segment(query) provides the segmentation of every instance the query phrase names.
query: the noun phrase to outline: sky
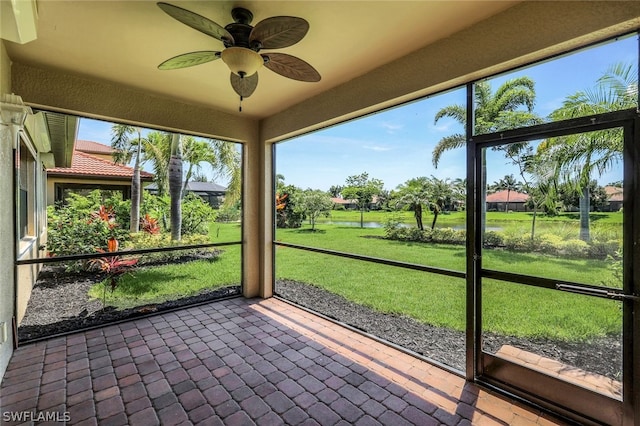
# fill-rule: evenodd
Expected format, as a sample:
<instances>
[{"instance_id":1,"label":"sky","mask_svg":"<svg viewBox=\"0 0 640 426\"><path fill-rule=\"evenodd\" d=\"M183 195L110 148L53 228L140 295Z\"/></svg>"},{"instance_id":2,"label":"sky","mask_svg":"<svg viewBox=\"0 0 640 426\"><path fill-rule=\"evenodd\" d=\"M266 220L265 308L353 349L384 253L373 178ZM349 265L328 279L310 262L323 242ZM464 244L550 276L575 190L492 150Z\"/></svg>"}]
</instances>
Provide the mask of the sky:
<instances>
[{"instance_id":1,"label":"sky","mask_svg":"<svg viewBox=\"0 0 640 426\"><path fill-rule=\"evenodd\" d=\"M425 176L454 179L466 177L465 152L463 148L445 152L437 169L432 165L432 150L441 138L464 131L459 123L446 117L434 123L436 112L446 106L465 103L465 89L461 88L417 101L286 141L278 143L276 147L276 173L283 175L286 183L303 188L327 190L333 185L344 185L346 177L366 172L373 178L382 179L385 189L391 190L411 178ZM530 76L536 83L536 113L544 117L560 106L566 97L578 91L594 87L597 80L611 65L619 62L638 63L638 40L636 35L555 59L504 75L489 79L493 91L511 77ZM110 144L112 123L81 118L78 134L78 139ZM515 167L495 161L495 167L489 167L487 181L491 183L509 174L519 177ZM622 179L622 167L614 167L598 179L601 185Z\"/></svg>"}]
</instances>

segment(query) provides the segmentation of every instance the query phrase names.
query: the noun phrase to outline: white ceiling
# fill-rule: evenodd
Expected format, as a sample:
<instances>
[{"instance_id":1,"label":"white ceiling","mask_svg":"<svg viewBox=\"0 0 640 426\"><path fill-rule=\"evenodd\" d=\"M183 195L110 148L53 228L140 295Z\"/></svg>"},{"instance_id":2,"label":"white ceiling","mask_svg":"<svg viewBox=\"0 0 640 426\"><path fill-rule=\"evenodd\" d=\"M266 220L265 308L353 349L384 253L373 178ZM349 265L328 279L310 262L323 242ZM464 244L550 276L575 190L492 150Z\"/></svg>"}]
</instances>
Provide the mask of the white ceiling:
<instances>
[{"instance_id":1,"label":"white ceiling","mask_svg":"<svg viewBox=\"0 0 640 426\"><path fill-rule=\"evenodd\" d=\"M302 17L310 23L310 30L302 41L288 48L273 50L297 56L313 65L323 78L319 83L306 83L287 79L264 68L259 71L260 82L254 94L243 102L243 113L238 112L239 99L229 84L229 71L221 60L179 70L161 71L156 68L159 63L178 54L200 50L222 50L222 43L175 20L163 12L154 1L106 1L84 0L72 1L38 0L38 39L22 45L7 41L7 49L11 60L42 68L50 68L95 79L108 81L173 99L258 119L268 117L301 101L324 92L431 43L455 33L514 5L520 1L190 1L166 1L204 16L223 26L231 22L231 8L240 6L251 10L254 15L253 25L268 17L282 15Z\"/></svg>"}]
</instances>

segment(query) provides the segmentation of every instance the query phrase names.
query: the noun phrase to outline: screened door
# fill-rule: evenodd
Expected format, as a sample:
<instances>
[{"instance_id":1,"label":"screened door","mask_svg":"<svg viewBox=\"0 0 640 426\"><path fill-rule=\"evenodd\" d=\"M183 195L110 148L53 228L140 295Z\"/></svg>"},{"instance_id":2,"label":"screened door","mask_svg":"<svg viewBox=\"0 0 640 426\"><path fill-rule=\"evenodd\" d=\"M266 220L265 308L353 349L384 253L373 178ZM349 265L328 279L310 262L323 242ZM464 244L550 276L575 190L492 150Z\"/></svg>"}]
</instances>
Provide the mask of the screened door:
<instances>
[{"instance_id":1,"label":"screened door","mask_svg":"<svg viewBox=\"0 0 640 426\"><path fill-rule=\"evenodd\" d=\"M637 210L633 200L638 180L637 144L633 119L622 113L502 133L478 137L474 142L475 182L473 245L475 254L472 274L475 298L475 373L478 380L515 394L520 394L582 421L611 424L633 424L633 369L638 370L632 342L637 341L638 325L633 319L639 303L637 282L631 265L638 262L634 241L639 241Z\"/></svg>"}]
</instances>

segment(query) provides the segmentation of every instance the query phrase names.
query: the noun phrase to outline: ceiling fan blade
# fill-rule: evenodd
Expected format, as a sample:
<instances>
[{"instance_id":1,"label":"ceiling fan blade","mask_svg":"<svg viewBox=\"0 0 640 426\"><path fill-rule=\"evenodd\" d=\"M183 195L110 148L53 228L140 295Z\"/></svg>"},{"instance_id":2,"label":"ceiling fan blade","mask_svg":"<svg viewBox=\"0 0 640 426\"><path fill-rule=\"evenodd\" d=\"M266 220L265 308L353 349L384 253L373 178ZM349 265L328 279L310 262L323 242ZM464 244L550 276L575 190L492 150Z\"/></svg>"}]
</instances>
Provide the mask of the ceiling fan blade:
<instances>
[{"instance_id":1,"label":"ceiling fan blade","mask_svg":"<svg viewBox=\"0 0 640 426\"><path fill-rule=\"evenodd\" d=\"M175 56L165 61L158 65L158 69L163 70L170 70L184 68L206 63L220 58L220 52L214 51L197 51Z\"/></svg>"},{"instance_id":2,"label":"ceiling fan blade","mask_svg":"<svg viewBox=\"0 0 640 426\"><path fill-rule=\"evenodd\" d=\"M226 44L234 44L233 36L223 27L216 23L200 15L185 9L163 2L158 2L157 4L162 10L175 19L190 27L210 36L222 41Z\"/></svg>"},{"instance_id":3,"label":"ceiling fan blade","mask_svg":"<svg viewBox=\"0 0 640 426\"><path fill-rule=\"evenodd\" d=\"M259 41L263 49L272 49L288 47L300 41L306 34L309 28L308 22L302 18L286 16L276 16L264 20L258 23L251 32L250 37L250 42Z\"/></svg>"},{"instance_id":4,"label":"ceiling fan blade","mask_svg":"<svg viewBox=\"0 0 640 426\"><path fill-rule=\"evenodd\" d=\"M262 56L268 56L269 60L265 63L265 67L285 77L300 81L309 82L316 82L320 81L321 77L317 70L309 64L301 59L291 55L280 53L269 53Z\"/></svg>"},{"instance_id":5,"label":"ceiling fan blade","mask_svg":"<svg viewBox=\"0 0 640 426\"><path fill-rule=\"evenodd\" d=\"M252 95L257 87L258 81L258 74L256 73L250 76L242 78L235 74L231 73L230 81L233 88L236 93L242 97L247 98Z\"/></svg>"}]
</instances>

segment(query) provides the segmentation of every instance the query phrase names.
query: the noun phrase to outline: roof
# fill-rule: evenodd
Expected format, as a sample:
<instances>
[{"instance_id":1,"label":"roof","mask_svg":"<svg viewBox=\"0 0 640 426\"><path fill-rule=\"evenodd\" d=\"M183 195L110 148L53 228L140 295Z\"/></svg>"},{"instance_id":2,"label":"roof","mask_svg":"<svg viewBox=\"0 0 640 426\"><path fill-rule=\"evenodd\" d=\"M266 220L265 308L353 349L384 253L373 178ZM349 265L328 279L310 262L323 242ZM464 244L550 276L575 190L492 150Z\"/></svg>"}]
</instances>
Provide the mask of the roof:
<instances>
[{"instance_id":1,"label":"roof","mask_svg":"<svg viewBox=\"0 0 640 426\"><path fill-rule=\"evenodd\" d=\"M227 188L218 184L211 182L198 182L190 181L187 185L186 191L197 192L205 192L212 193L210 192L226 193ZM144 187L149 190L157 190L157 183L153 183Z\"/></svg>"},{"instance_id":2,"label":"roof","mask_svg":"<svg viewBox=\"0 0 640 426\"><path fill-rule=\"evenodd\" d=\"M48 176L64 176L85 177L104 178L108 179L119 178L132 178L133 174L133 168L126 166L117 164L89 154L75 150L72 162L72 167L68 168L53 168L47 170ZM141 170L140 174L141 180L149 181L154 178L152 174Z\"/></svg>"},{"instance_id":3,"label":"roof","mask_svg":"<svg viewBox=\"0 0 640 426\"><path fill-rule=\"evenodd\" d=\"M604 189L607 195L607 201L620 202L622 202L624 198L623 197L623 188L611 186L605 186Z\"/></svg>"},{"instance_id":4,"label":"roof","mask_svg":"<svg viewBox=\"0 0 640 426\"><path fill-rule=\"evenodd\" d=\"M97 142L84 140L76 140L75 150L87 153L102 154L108 154L108 155L112 154L115 150L109 146Z\"/></svg>"},{"instance_id":5,"label":"roof","mask_svg":"<svg viewBox=\"0 0 640 426\"><path fill-rule=\"evenodd\" d=\"M530 197L526 194L514 191L501 190L486 196L486 202L491 203L503 203L507 202L507 195L509 203L522 203L526 202Z\"/></svg>"}]
</instances>

